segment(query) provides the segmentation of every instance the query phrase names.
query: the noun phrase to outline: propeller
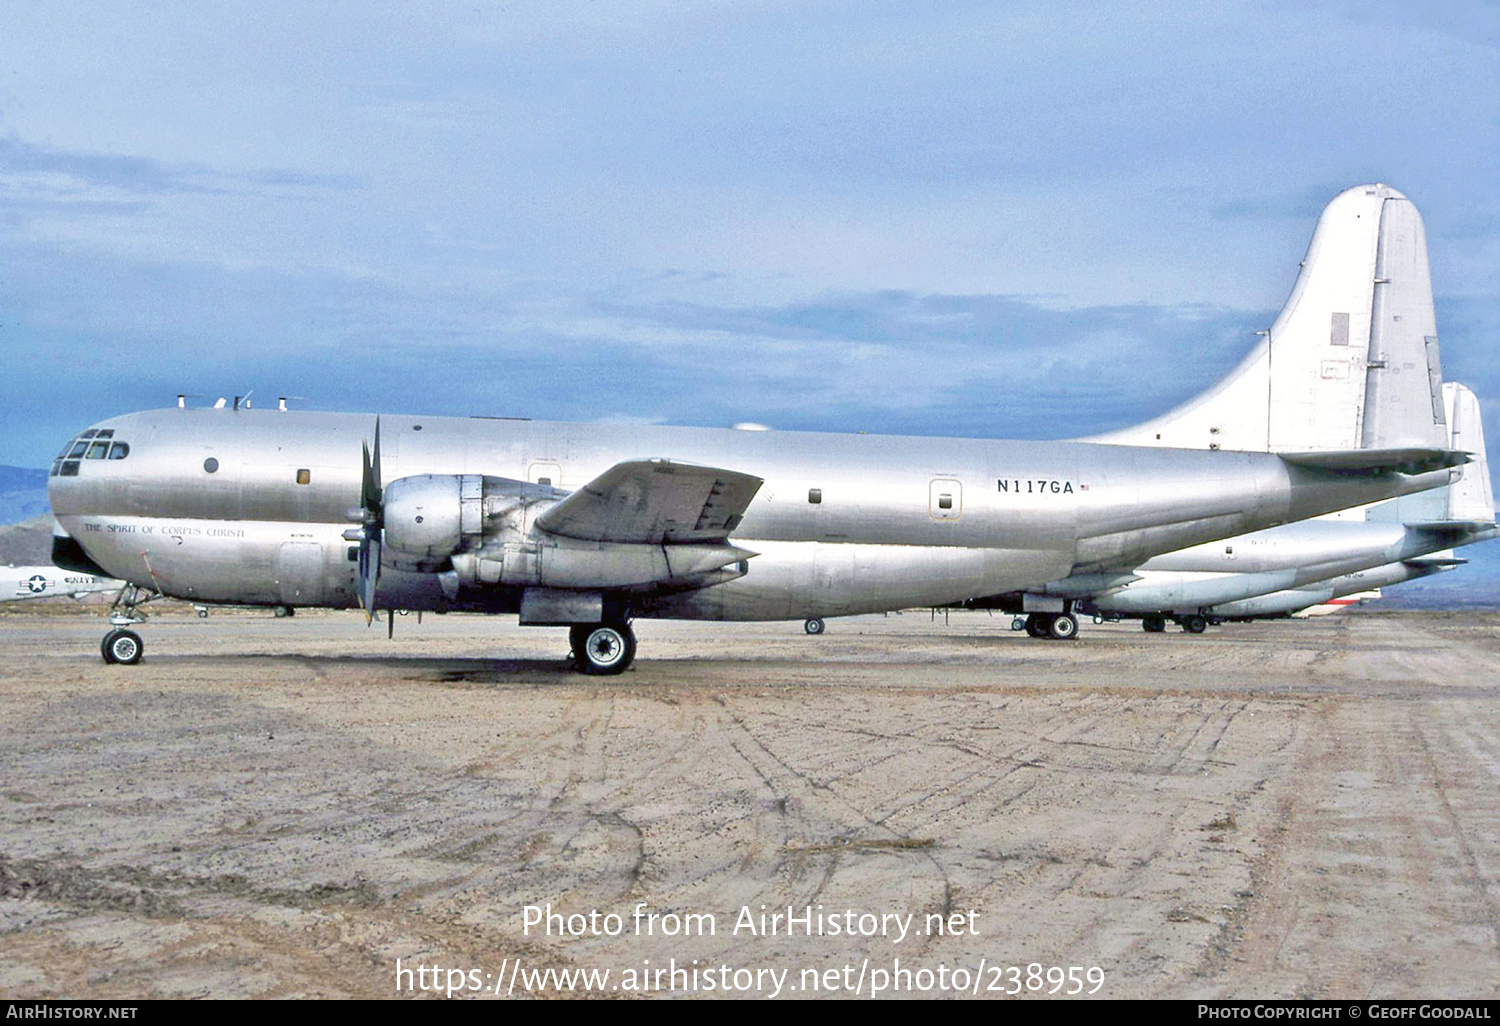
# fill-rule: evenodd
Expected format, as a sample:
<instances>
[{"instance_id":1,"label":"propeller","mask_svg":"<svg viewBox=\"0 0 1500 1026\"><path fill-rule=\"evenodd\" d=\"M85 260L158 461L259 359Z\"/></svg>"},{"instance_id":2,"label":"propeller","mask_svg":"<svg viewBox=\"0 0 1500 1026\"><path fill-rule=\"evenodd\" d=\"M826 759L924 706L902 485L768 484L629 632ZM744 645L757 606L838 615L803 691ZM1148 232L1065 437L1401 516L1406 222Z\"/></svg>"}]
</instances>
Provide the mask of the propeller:
<instances>
[{"instance_id":1,"label":"propeller","mask_svg":"<svg viewBox=\"0 0 1500 1026\"><path fill-rule=\"evenodd\" d=\"M383 531L383 493L380 458L380 423L377 417L375 428L372 458L371 446L362 442L362 476L360 506L350 509L347 518L362 525L344 532L345 540L359 541L358 588L359 600L366 613L367 624L373 621L376 590L380 568L381 542Z\"/></svg>"}]
</instances>

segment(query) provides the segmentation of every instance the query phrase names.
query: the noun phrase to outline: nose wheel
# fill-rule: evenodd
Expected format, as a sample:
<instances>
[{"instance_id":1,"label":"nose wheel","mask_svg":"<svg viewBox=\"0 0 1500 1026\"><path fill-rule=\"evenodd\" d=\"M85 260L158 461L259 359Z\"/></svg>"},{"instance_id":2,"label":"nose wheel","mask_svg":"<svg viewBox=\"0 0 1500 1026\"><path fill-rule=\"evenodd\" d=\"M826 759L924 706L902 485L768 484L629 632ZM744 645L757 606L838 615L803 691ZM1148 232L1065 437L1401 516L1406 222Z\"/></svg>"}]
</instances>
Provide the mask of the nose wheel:
<instances>
[{"instance_id":1,"label":"nose wheel","mask_svg":"<svg viewBox=\"0 0 1500 1026\"><path fill-rule=\"evenodd\" d=\"M140 661L144 648L142 640L138 634L130 630L116 628L107 633L101 643L101 654L106 663L132 665Z\"/></svg>"}]
</instances>

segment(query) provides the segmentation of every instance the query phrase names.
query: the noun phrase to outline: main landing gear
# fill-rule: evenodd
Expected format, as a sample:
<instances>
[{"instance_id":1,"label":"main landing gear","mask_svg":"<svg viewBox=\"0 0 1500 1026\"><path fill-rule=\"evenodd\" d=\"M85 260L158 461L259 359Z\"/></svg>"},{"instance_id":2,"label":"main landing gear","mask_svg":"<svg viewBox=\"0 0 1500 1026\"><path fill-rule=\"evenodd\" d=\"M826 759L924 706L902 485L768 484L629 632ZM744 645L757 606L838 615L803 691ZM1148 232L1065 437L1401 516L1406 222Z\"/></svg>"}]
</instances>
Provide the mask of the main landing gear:
<instances>
[{"instance_id":1,"label":"main landing gear","mask_svg":"<svg viewBox=\"0 0 1500 1026\"><path fill-rule=\"evenodd\" d=\"M143 655L144 647L141 637L135 632L126 628L139 624L147 618L145 614L138 611L138 607L157 597L154 593L147 592L132 584L125 586L115 600L109 619L112 628L101 641L101 655L106 663L128 665L138 663Z\"/></svg>"},{"instance_id":2,"label":"main landing gear","mask_svg":"<svg viewBox=\"0 0 1500 1026\"><path fill-rule=\"evenodd\" d=\"M569 636L575 666L581 672L591 675L615 675L623 672L632 664L636 650L636 639L628 622L622 620L593 624L578 624L571 627Z\"/></svg>"},{"instance_id":3,"label":"main landing gear","mask_svg":"<svg viewBox=\"0 0 1500 1026\"><path fill-rule=\"evenodd\" d=\"M804 630L807 635L820 635L824 633L826 625L823 619L819 618L810 618L804 621Z\"/></svg>"},{"instance_id":4,"label":"main landing gear","mask_svg":"<svg viewBox=\"0 0 1500 1026\"><path fill-rule=\"evenodd\" d=\"M1025 629L1030 637L1037 638L1045 638L1057 640L1074 640L1078 637L1079 627L1076 616L1070 613L1033 613L1026 617Z\"/></svg>"}]
</instances>

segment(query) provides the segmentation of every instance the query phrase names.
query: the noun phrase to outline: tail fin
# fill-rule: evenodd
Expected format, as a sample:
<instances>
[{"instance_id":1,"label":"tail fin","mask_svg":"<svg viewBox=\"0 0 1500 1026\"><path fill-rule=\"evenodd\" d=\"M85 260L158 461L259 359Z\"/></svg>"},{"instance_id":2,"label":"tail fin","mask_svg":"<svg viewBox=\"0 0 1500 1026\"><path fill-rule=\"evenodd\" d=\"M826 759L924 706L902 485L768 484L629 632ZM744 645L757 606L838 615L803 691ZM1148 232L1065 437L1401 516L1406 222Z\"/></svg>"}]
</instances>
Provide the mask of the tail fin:
<instances>
[{"instance_id":1,"label":"tail fin","mask_svg":"<svg viewBox=\"0 0 1500 1026\"><path fill-rule=\"evenodd\" d=\"M1471 453L1470 462L1462 468L1461 477L1448 490L1447 518L1452 521L1479 522L1495 522L1495 511L1479 402L1476 395L1464 385L1455 383L1442 386L1451 437L1450 447Z\"/></svg>"},{"instance_id":2,"label":"tail fin","mask_svg":"<svg viewBox=\"0 0 1500 1026\"><path fill-rule=\"evenodd\" d=\"M1469 453L1469 462L1461 467L1457 479L1447 487L1400 497L1369 508L1365 518L1371 521L1403 523L1412 526L1477 528L1495 522L1495 511L1478 399L1470 389L1459 383L1450 382L1441 385L1450 449Z\"/></svg>"},{"instance_id":3,"label":"tail fin","mask_svg":"<svg viewBox=\"0 0 1500 1026\"><path fill-rule=\"evenodd\" d=\"M1443 448L1446 442L1440 368L1424 228L1414 205L1396 190L1380 184L1355 187L1336 196L1321 215L1289 300L1262 342L1231 374L1202 395L1146 424L1087 440L1102 443L1279 452L1310 452L1355 449Z\"/></svg>"}]
</instances>

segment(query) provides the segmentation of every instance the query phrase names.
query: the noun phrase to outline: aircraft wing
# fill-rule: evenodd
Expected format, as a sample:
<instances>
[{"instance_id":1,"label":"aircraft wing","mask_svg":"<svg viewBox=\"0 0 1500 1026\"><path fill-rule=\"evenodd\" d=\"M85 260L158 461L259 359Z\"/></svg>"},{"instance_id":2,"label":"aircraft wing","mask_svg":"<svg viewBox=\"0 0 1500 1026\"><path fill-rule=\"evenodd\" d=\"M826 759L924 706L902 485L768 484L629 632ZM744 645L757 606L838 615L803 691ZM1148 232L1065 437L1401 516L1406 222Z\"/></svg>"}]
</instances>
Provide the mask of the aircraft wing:
<instances>
[{"instance_id":1,"label":"aircraft wing","mask_svg":"<svg viewBox=\"0 0 1500 1026\"><path fill-rule=\"evenodd\" d=\"M659 544L723 542L738 525L745 510L763 483L762 479L729 470L654 459L620 462L539 516L536 526L552 534L586 541L637 544Z\"/></svg>"}]
</instances>

